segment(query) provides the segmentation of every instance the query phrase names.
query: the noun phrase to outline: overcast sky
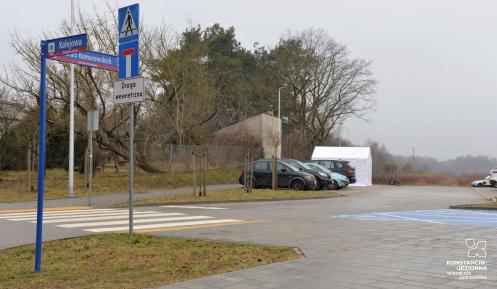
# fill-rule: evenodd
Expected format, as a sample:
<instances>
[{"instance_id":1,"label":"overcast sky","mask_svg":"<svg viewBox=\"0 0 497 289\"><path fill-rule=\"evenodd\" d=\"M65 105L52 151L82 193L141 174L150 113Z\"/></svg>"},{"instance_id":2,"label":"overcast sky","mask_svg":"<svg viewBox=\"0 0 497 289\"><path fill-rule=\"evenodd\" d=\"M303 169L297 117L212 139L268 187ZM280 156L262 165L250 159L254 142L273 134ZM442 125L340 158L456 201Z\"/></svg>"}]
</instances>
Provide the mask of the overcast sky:
<instances>
[{"instance_id":1,"label":"overcast sky","mask_svg":"<svg viewBox=\"0 0 497 289\"><path fill-rule=\"evenodd\" d=\"M344 136L359 145L370 139L384 143L392 153L409 155L413 146L417 155L431 156L442 160L468 154L497 157L497 1L491 0L399 0L287 1L183 0L139 1L143 21L149 25L164 23L172 27L177 31L181 31L190 23L209 26L217 22L224 26L235 26L238 40L249 49L255 41L270 47L275 45L282 34L288 30L297 31L311 27L322 28L336 40L347 45L353 57L363 58L372 61L372 70L378 82L376 98L378 102L377 109L369 114L370 121L350 120L345 123ZM8 0L3 2L0 35L1 67L18 60L9 45L9 33L17 30L36 39L40 38L42 32L53 30L63 18L69 18L70 0L46 0L42 1ZM90 12L105 7L104 2L75 0L76 4ZM112 1L122 7L137 1Z\"/></svg>"}]
</instances>

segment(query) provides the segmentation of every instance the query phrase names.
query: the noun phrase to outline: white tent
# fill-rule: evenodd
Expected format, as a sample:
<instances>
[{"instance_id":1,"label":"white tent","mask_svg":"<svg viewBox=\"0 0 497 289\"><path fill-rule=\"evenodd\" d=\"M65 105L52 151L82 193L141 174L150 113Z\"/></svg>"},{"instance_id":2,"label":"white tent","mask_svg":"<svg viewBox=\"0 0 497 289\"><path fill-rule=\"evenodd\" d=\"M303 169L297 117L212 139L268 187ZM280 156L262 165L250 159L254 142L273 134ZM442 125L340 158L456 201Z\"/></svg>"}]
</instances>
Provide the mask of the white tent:
<instances>
[{"instance_id":1,"label":"white tent","mask_svg":"<svg viewBox=\"0 0 497 289\"><path fill-rule=\"evenodd\" d=\"M372 158L371 154L370 147L334 147L316 146L312 155L312 160L341 160L348 161L351 166L355 168L356 176L356 183L350 185L364 186L368 186L372 185Z\"/></svg>"}]
</instances>

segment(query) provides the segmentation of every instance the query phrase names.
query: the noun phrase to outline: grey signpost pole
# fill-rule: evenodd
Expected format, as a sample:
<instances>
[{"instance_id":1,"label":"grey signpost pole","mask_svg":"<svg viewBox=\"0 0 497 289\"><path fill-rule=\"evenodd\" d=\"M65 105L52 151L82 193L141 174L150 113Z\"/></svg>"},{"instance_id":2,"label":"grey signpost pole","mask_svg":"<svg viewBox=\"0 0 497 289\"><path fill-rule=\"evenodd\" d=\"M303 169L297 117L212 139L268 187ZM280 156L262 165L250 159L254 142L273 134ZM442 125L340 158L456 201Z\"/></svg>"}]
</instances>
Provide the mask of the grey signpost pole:
<instances>
[{"instance_id":1,"label":"grey signpost pole","mask_svg":"<svg viewBox=\"0 0 497 289\"><path fill-rule=\"evenodd\" d=\"M129 138L128 148L129 190L129 198L128 202L129 208L129 235L133 234L133 207L134 173L134 106L133 102L139 101L143 101L144 92L143 89L143 79L139 77L139 17L139 3L124 7L118 9L118 37L119 65L118 69L119 81L114 82L114 103L128 103L129 107L129 126L128 130ZM136 86L140 84L140 89Z\"/></svg>"},{"instance_id":2,"label":"grey signpost pole","mask_svg":"<svg viewBox=\"0 0 497 289\"><path fill-rule=\"evenodd\" d=\"M88 143L89 149L89 173L88 186L89 184L88 193L88 206L92 207L91 206L92 202L91 200L92 194L93 170L93 163L94 165L93 157L94 153L93 152L93 131L94 131L98 130L99 116L98 111L96 110L92 110L87 112L87 129L89 133L89 139Z\"/></svg>"},{"instance_id":3,"label":"grey signpost pole","mask_svg":"<svg viewBox=\"0 0 497 289\"><path fill-rule=\"evenodd\" d=\"M130 117L129 122L129 235L133 234L133 204L134 170L134 140L133 142L134 136L134 104L129 102L129 113Z\"/></svg>"},{"instance_id":4,"label":"grey signpost pole","mask_svg":"<svg viewBox=\"0 0 497 289\"><path fill-rule=\"evenodd\" d=\"M92 184L93 174L93 126L94 128L93 119L93 111L88 112L89 122L89 181L88 202L88 206L91 207Z\"/></svg>"}]
</instances>

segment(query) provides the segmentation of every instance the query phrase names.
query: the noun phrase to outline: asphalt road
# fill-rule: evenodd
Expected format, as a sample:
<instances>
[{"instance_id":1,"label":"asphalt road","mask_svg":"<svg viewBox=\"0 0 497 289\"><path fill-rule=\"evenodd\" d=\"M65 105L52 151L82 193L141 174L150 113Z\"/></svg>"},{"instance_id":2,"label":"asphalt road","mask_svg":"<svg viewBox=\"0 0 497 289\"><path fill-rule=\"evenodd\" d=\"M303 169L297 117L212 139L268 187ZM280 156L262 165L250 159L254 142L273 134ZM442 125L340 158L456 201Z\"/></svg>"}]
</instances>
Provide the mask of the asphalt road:
<instances>
[{"instance_id":1,"label":"asphalt road","mask_svg":"<svg viewBox=\"0 0 497 289\"><path fill-rule=\"evenodd\" d=\"M482 202L487 195L496 195L496 189L447 188L443 187L395 187L379 186L371 190L345 191L346 197L318 200L240 203L210 205L139 208L135 228L152 234L283 245L299 248L305 256L299 260L263 266L174 284L162 288L229 288L233 289L270 288L494 288L497 280L497 216L482 214L462 213L446 210L449 205ZM102 232L121 230L126 227L126 211L98 209L85 213L77 212L52 212L46 214L45 239L53 239ZM13 214L0 216L0 249L33 242L35 224L32 214ZM456 265L467 260L483 262L487 268L460 268ZM461 280L457 274L467 274L479 280Z\"/></svg>"}]
</instances>

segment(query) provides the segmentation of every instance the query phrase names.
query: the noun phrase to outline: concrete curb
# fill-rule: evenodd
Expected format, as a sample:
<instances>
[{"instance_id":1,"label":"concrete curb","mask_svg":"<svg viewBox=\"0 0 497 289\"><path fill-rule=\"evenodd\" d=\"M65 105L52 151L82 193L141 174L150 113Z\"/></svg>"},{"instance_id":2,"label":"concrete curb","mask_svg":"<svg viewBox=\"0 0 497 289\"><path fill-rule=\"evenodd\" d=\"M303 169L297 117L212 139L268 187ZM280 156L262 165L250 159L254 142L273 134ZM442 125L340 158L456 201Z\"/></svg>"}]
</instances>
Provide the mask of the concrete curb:
<instances>
[{"instance_id":1,"label":"concrete curb","mask_svg":"<svg viewBox=\"0 0 497 289\"><path fill-rule=\"evenodd\" d=\"M213 204L234 203L238 203L261 202L266 202L289 201L311 200L320 199L327 199L341 197L346 197L346 195L338 194L337 195L327 196L294 198L267 199L263 199L241 200L209 201L202 201L180 202L171 202L143 204L137 204L133 207L147 207L167 205L196 205L207 204L211 205ZM115 208L119 208L128 207L127 203L126 205L120 205L116 206L112 205L108 207Z\"/></svg>"},{"instance_id":2,"label":"concrete curb","mask_svg":"<svg viewBox=\"0 0 497 289\"><path fill-rule=\"evenodd\" d=\"M466 205L459 205L449 206L449 209L457 209L474 210L497 210L497 208L481 207L473 206L469 204L464 204Z\"/></svg>"}]
</instances>

